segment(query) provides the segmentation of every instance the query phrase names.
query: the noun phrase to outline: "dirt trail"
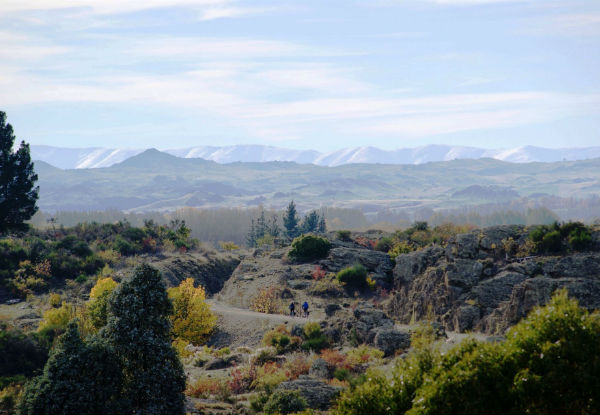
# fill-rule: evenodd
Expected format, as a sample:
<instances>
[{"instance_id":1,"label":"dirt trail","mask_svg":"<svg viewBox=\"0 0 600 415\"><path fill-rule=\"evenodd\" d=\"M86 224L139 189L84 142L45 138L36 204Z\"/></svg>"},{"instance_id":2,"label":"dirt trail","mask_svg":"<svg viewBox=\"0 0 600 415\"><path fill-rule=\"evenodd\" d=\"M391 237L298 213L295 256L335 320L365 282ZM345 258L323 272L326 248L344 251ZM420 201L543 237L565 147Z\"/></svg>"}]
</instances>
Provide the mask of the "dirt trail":
<instances>
[{"instance_id":1,"label":"dirt trail","mask_svg":"<svg viewBox=\"0 0 600 415\"><path fill-rule=\"evenodd\" d=\"M294 324L303 325L308 321L320 321L316 318L310 318L292 317L281 314L268 314L255 312L247 309L238 308L209 298L207 302L218 316L217 331L210 339L209 345L216 347L228 346L232 348L243 346L250 347L258 347L265 332L282 324L287 325L290 329ZM482 342L494 337L479 333L460 333L448 331L446 344L442 348L446 349L468 337L473 337ZM396 324L397 328L403 331L411 331L419 325L412 325Z\"/></svg>"},{"instance_id":2,"label":"dirt trail","mask_svg":"<svg viewBox=\"0 0 600 415\"><path fill-rule=\"evenodd\" d=\"M295 324L302 325L309 321L318 321L312 318L292 317L281 314L270 314L260 313L245 309L234 307L230 305L219 302L213 299L208 299L207 302L210 305L213 312L218 315L217 330L210 339L209 344L214 347L221 347L228 346L232 348L243 346L250 347L256 347L260 345L263 336L265 332L273 328L282 324L286 325L291 328Z\"/></svg>"}]
</instances>

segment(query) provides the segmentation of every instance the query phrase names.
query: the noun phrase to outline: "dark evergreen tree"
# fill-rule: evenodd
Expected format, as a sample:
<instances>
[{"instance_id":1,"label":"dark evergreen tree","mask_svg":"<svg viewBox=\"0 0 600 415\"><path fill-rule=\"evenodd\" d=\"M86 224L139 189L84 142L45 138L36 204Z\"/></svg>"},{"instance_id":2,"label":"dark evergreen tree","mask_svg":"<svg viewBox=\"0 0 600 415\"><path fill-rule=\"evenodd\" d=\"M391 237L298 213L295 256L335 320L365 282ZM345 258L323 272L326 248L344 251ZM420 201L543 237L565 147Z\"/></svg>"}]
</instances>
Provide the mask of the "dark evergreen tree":
<instances>
[{"instance_id":1,"label":"dark evergreen tree","mask_svg":"<svg viewBox=\"0 0 600 415\"><path fill-rule=\"evenodd\" d=\"M284 226L286 230L287 237L293 238L297 236L299 232L298 225L298 220L296 208L293 199L288 206L284 214L283 219Z\"/></svg>"},{"instance_id":2,"label":"dark evergreen tree","mask_svg":"<svg viewBox=\"0 0 600 415\"><path fill-rule=\"evenodd\" d=\"M263 238L268 232L267 223L266 221L264 209L261 207L260 213L258 219L257 217L255 234L256 240Z\"/></svg>"},{"instance_id":3,"label":"dark evergreen tree","mask_svg":"<svg viewBox=\"0 0 600 415\"><path fill-rule=\"evenodd\" d=\"M98 333L113 348L121 365L124 378L122 394L131 409L131 414L142 415L176 415L184 413L184 401L185 377L182 365L171 343L170 335L171 325L169 317L173 309L159 271L148 265L142 265L135 270L131 280L123 282L113 293L109 301L107 325Z\"/></svg>"},{"instance_id":4,"label":"dark evergreen tree","mask_svg":"<svg viewBox=\"0 0 600 415\"><path fill-rule=\"evenodd\" d=\"M64 334L60 336L46 364L42 375L32 380L26 387L18 408L20 415L86 415L125 414L126 408L120 398L121 370L112 350L97 337L86 344L81 340L76 321L72 321Z\"/></svg>"},{"instance_id":5,"label":"dark evergreen tree","mask_svg":"<svg viewBox=\"0 0 600 415\"><path fill-rule=\"evenodd\" d=\"M251 223L246 240L248 246L251 247L255 247L256 245L256 231L255 220L253 219L252 218Z\"/></svg>"},{"instance_id":6,"label":"dark evergreen tree","mask_svg":"<svg viewBox=\"0 0 600 415\"><path fill-rule=\"evenodd\" d=\"M12 153L15 137L12 126L6 123L6 114L0 110L0 234L12 231L21 231L26 230L27 226L24 222L32 217L37 210L36 202L38 198L39 187L33 187L38 178L34 171L34 167L30 157L29 145L22 141L18 150Z\"/></svg>"},{"instance_id":7,"label":"dark evergreen tree","mask_svg":"<svg viewBox=\"0 0 600 415\"><path fill-rule=\"evenodd\" d=\"M318 225L317 231L320 233L324 233L327 231L325 217L324 213L323 213L320 218Z\"/></svg>"},{"instance_id":8,"label":"dark evergreen tree","mask_svg":"<svg viewBox=\"0 0 600 415\"><path fill-rule=\"evenodd\" d=\"M318 230L319 222L319 216L317 212L313 210L306 215L303 220L302 224L300 228L302 233L316 232Z\"/></svg>"}]
</instances>

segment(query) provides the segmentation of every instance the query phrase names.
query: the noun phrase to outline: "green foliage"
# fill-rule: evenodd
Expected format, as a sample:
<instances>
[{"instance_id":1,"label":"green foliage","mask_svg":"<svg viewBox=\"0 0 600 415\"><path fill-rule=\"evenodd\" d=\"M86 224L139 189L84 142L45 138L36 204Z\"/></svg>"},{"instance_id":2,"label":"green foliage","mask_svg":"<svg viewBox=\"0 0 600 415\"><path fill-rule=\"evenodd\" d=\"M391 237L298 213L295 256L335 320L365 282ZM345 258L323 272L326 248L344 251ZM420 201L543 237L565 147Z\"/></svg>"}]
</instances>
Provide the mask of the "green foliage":
<instances>
[{"instance_id":1,"label":"green foliage","mask_svg":"<svg viewBox=\"0 0 600 415\"><path fill-rule=\"evenodd\" d=\"M347 230L339 230L336 232L336 236L339 240L346 241L350 241L351 239L351 231Z\"/></svg>"},{"instance_id":2,"label":"green foliage","mask_svg":"<svg viewBox=\"0 0 600 415\"><path fill-rule=\"evenodd\" d=\"M36 202L38 198L39 187L33 187L38 178L34 171L34 167L30 157L29 145L22 141L18 150L13 152L15 137L12 126L6 123L6 113L0 110L0 235L13 231L25 231L29 227L24 222L32 217L37 210Z\"/></svg>"},{"instance_id":3,"label":"green foliage","mask_svg":"<svg viewBox=\"0 0 600 415\"><path fill-rule=\"evenodd\" d=\"M102 342L97 339L85 343L81 340L76 321L72 322L65 333L58 340L47 362L42 375L32 380L26 387L19 406L19 415L78 415L125 414L119 394L119 390L122 379L119 365L110 349Z\"/></svg>"},{"instance_id":4,"label":"green foliage","mask_svg":"<svg viewBox=\"0 0 600 415\"><path fill-rule=\"evenodd\" d=\"M338 403L337 414L456 414L591 414L600 412L600 403L597 399L597 392L600 388L600 351L597 346L600 341L600 315L589 313L567 297L565 290L556 293L548 305L534 309L527 318L508 331L506 341L499 343L481 343L471 339L460 344L444 354L432 345L433 335L424 330L413 339L413 349L407 358L399 361L390 380L381 374L371 373L366 383L351 391L344 392Z\"/></svg>"},{"instance_id":5,"label":"green foliage","mask_svg":"<svg viewBox=\"0 0 600 415\"><path fill-rule=\"evenodd\" d=\"M0 327L0 379L21 375L29 377L42 368L47 360L49 344L42 338L36 334L25 334L16 330L8 330L4 327ZM1 388L6 385L0 385Z\"/></svg>"},{"instance_id":6,"label":"green foliage","mask_svg":"<svg viewBox=\"0 0 600 415\"><path fill-rule=\"evenodd\" d=\"M297 390L276 390L268 399L264 406L264 412L267 414L288 414L301 411L307 408L307 403Z\"/></svg>"},{"instance_id":7,"label":"green foliage","mask_svg":"<svg viewBox=\"0 0 600 415\"><path fill-rule=\"evenodd\" d=\"M318 322L309 322L304 325L303 332L304 336L304 340L302 344L302 348L306 350L310 350L318 352L325 348L329 345L329 341L327 337L321 333L321 328Z\"/></svg>"},{"instance_id":8,"label":"green foliage","mask_svg":"<svg viewBox=\"0 0 600 415\"><path fill-rule=\"evenodd\" d=\"M90 292L90 299L86 305L86 313L91 327L91 331L95 332L106 325L108 313L108 302L111 294L117 286L117 284L110 276L105 278L100 278Z\"/></svg>"},{"instance_id":9,"label":"green foliage","mask_svg":"<svg viewBox=\"0 0 600 415\"><path fill-rule=\"evenodd\" d=\"M283 216L283 221L286 234L288 237L293 238L297 236L299 231L298 226L298 220L296 208L294 201L292 200L289 204Z\"/></svg>"},{"instance_id":10,"label":"green foliage","mask_svg":"<svg viewBox=\"0 0 600 415\"><path fill-rule=\"evenodd\" d=\"M295 260L311 260L323 258L328 254L331 247L331 243L327 239L313 235L304 235L294 239L291 245L291 249L288 254L289 257Z\"/></svg>"},{"instance_id":11,"label":"green foliage","mask_svg":"<svg viewBox=\"0 0 600 415\"><path fill-rule=\"evenodd\" d=\"M296 349L298 347L301 340L299 337L292 336L288 328L284 325L281 325L265 333L263 340L263 344L266 346L270 346L275 347L278 354L282 354Z\"/></svg>"},{"instance_id":12,"label":"green foliage","mask_svg":"<svg viewBox=\"0 0 600 415\"><path fill-rule=\"evenodd\" d=\"M142 265L135 270L131 279L120 284L109 298L107 324L100 330L99 335L114 351L121 365L124 379L122 393L135 413L146 414L182 414L184 410L184 401L185 377L182 366L171 344L171 324L169 316L174 311L159 272L148 265Z\"/></svg>"},{"instance_id":13,"label":"green foliage","mask_svg":"<svg viewBox=\"0 0 600 415\"><path fill-rule=\"evenodd\" d=\"M367 282L367 271L365 267L361 264L355 264L354 266L345 268L338 272L336 278L341 283L347 288L351 290L363 290L368 287Z\"/></svg>"},{"instance_id":14,"label":"green foliage","mask_svg":"<svg viewBox=\"0 0 600 415\"><path fill-rule=\"evenodd\" d=\"M556 253L561 251L567 245L572 251L579 251L587 249L591 243L591 229L587 227L581 222L571 222L560 224L554 221L554 224L538 226L531 231L529 235L530 240L534 242L536 252L543 253Z\"/></svg>"},{"instance_id":15,"label":"green foliage","mask_svg":"<svg viewBox=\"0 0 600 415\"><path fill-rule=\"evenodd\" d=\"M383 252L387 252L391 250L393 248L394 242L393 238L389 237L384 237L380 239L379 239L375 245L374 248L375 250Z\"/></svg>"}]
</instances>

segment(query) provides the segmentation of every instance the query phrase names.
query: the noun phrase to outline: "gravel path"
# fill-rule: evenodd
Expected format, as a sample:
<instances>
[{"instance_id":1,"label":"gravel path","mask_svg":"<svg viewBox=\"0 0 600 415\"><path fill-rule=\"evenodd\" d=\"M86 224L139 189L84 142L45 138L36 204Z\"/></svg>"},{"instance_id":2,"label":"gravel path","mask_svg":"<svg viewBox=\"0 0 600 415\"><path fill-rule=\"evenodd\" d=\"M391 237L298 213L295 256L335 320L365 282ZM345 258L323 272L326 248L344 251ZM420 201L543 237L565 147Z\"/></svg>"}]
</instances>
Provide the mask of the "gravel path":
<instances>
[{"instance_id":1,"label":"gravel path","mask_svg":"<svg viewBox=\"0 0 600 415\"><path fill-rule=\"evenodd\" d=\"M317 321L311 318L292 317L281 314L272 314L260 313L245 309L234 307L208 298L207 302L211 307L212 311L218 316L217 329L209 341L209 345L216 347L221 347L228 346L232 348L243 346L250 347L256 347L260 345L265 332L282 324L289 326L290 328L295 324L303 325L308 321Z\"/></svg>"}]
</instances>

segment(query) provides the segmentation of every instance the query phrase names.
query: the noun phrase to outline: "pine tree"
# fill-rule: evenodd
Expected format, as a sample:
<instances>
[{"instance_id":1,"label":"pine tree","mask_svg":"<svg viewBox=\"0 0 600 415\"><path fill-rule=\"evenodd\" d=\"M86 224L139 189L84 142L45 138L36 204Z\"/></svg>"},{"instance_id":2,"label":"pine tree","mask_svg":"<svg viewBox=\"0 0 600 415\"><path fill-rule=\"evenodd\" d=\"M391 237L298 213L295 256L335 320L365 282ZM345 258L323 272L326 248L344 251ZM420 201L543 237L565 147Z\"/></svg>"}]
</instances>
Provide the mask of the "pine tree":
<instances>
[{"instance_id":1,"label":"pine tree","mask_svg":"<svg viewBox=\"0 0 600 415\"><path fill-rule=\"evenodd\" d=\"M293 238L297 236L299 232L298 227L298 219L295 205L293 199L289 205L283 217L284 226L286 230L287 237Z\"/></svg>"},{"instance_id":2,"label":"pine tree","mask_svg":"<svg viewBox=\"0 0 600 415\"><path fill-rule=\"evenodd\" d=\"M302 224L300 228L301 228L302 233L316 232L318 228L319 222L319 216L317 212L313 210L304 217Z\"/></svg>"},{"instance_id":3,"label":"pine tree","mask_svg":"<svg viewBox=\"0 0 600 415\"><path fill-rule=\"evenodd\" d=\"M81 339L76 320L72 320L65 333L59 337L44 368L43 374L30 382L26 387L19 405L19 415L84 415L125 414L120 395L120 386L122 381L121 370L112 350L98 338L94 338L85 344Z\"/></svg>"},{"instance_id":4,"label":"pine tree","mask_svg":"<svg viewBox=\"0 0 600 415\"><path fill-rule=\"evenodd\" d=\"M256 240L263 238L267 232L267 224L264 210L261 206L259 218L258 216L256 223L255 236Z\"/></svg>"},{"instance_id":5,"label":"pine tree","mask_svg":"<svg viewBox=\"0 0 600 415\"><path fill-rule=\"evenodd\" d=\"M320 218L317 231L320 233L325 233L327 230L325 218L324 212Z\"/></svg>"},{"instance_id":6,"label":"pine tree","mask_svg":"<svg viewBox=\"0 0 600 415\"><path fill-rule=\"evenodd\" d=\"M251 223L246 239L247 245L250 247L255 247L257 238L256 237L256 229L255 220L253 219L252 218Z\"/></svg>"},{"instance_id":7,"label":"pine tree","mask_svg":"<svg viewBox=\"0 0 600 415\"><path fill-rule=\"evenodd\" d=\"M171 344L170 334L171 330L171 322L169 318L173 311L173 306L167 295L166 289L158 270L147 265L142 265L135 270L131 280L121 283L115 290L109 301L107 325L98 333L114 350L120 362L124 378L122 395L128 403L132 414L157 415L176 415L184 413L184 401L185 377L183 368Z\"/></svg>"},{"instance_id":8,"label":"pine tree","mask_svg":"<svg viewBox=\"0 0 600 415\"><path fill-rule=\"evenodd\" d=\"M6 123L6 114L0 110L0 234L12 231L21 231L26 230L27 226L24 222L32 217L37 210L36 202L38 198L39 187L33 187L38 178L34 171L34 167L30 157L29 145L22 141L18 150L14 154L12 150L15 138L12 126Z\"/></svg>"}]
</instances>

